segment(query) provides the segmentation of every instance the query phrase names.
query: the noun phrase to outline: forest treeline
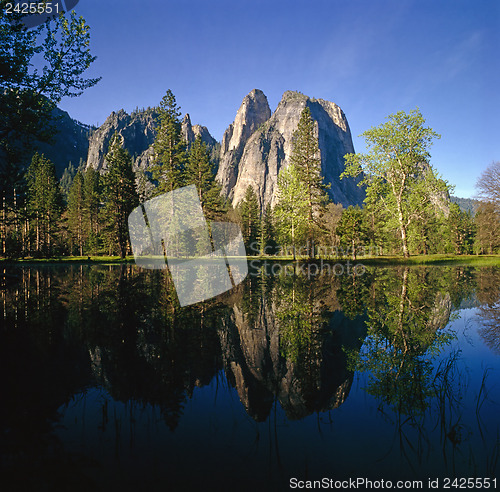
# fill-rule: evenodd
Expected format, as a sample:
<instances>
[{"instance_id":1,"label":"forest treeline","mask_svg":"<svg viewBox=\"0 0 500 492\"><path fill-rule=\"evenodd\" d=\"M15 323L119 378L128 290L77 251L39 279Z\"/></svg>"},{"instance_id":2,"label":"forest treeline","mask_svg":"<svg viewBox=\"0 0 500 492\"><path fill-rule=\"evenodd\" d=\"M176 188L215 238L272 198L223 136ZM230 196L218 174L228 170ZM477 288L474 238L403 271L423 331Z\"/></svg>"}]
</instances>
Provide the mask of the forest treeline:
<instances>
[{"instance_id":1,"label":"forest treeline","mask_svg":"<svg viewBox=\"0 0 500 492\"><path fill-rule=\"evenodd\" d=\"M220 195L220 188L215 179L216 167L209 148L198 138L190 146L182 139L180 109L173 94L169 89L158 107L158 130L154 145L155 160L151 168L134 170L132 158L124 148L123 137L116 133L111 140L102 172L80 166L70 180L66 172L62 181L57 180L54 164L43 155L35 154L21 184L8 196L2 196L1 229L1 256L6 257L45 257L71 255L117 255L124 257L131 253L128 234L128 215L140 202L183 186L195 185L207 220L229 220L240 224L248 255L278 255L290 254L312 257L328 255L357 257L366 254L383 254L398 255L447 253L456 254L498 254L500 247L500 217L494 191L486 185L494 180L490 173L499 172L500 163L493 163L479 180L478 187L486 200L480 202L475 211L464 211L449 199L451 188L431 167L429 148L433 139L440 137L433 130L424 126L425 121L418 110L390 115L387 122L363 133L371 151L366 154L347 154L345 176L355 176L367 192L363 207L353 206L345 208L330 199L322 175L320 153L313 120L307 106L302 113L294 136L290 164L279 172L277 202L274 208L260 204L253 188L249 186L242 201L234 207Z\"/></svg>"}]
</instances>

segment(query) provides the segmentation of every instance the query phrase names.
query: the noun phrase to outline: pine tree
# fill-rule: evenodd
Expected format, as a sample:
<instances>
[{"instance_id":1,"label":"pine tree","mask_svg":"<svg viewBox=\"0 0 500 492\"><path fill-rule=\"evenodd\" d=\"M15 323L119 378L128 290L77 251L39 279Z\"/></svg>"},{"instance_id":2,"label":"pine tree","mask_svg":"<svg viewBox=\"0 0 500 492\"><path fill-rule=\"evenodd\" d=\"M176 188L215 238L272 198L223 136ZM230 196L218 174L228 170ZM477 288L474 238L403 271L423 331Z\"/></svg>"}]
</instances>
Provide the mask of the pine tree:
<instances>
[{"instance_id":1,"label":"pine tree","mask_svg":"<svg viewBox=\"0 0 500 492\"><path fill-rule=\"evenodd\" d=\"M36 153L33 157L26 174L27 190L27 207L35 233L35 250L37 254L43 254L48 255L52 254L55 232L56 234L57 220L61 216L62 206L62 198L55 170L54 164L42 155Z\"/></svg>"},{"instance_id":2,"label":"pine tree","mask_svg":"<svg viewBox=\"0 0 500 492\"><path fill-rule=\"evenodd\" d=\"M260 254L265 255L274 254L276 250L275 233L273 225L273 213L269 204L264 211L261 217L259 238Z\"/></svg>"},{"instance_id":3,"label":"pine tree","mask_svg":"<svg viewBox=\"0 0 500 492\"><path fill-rule=\"evenodd\" d=\"M185 181L186 185L195 184L203 210L207 219L213 220L220 216L223 209L223 201L220 192L220 188L215 179L215 175L209 152L206 146L202 141L200 136L197 136L190 149L188 160L185 171L186 176Z\"/></svg>"},{"instance_id":4,"label":"pine tree","mask_svg":"<svg viewBox=\"0 0 500 492\"><path fill-rule=\"evenodd\" d=\"M100 173L91 167L85 172L84 179L84 213L86 229L87 244L90 254L96 254L99 249L99 241L100 227L99 216L101 201L101 192Z\"/></svg>"},{"instance_id":5,"label":"pine tree","mask_svg":"<svg viewBox=\"0 0 500 492\"><path fill-rule=\"evenodd\" d=\"M82 173L79 171L74 178L68 194L68 224L71 236L78 249L80 257L81 255L82 257L85 238L86 227L84 215L84 179Z\"/></svg>"},{"instance_id":6,"label":"pine tree","mask_svg":"<svg viewBox=\"0 0 500 492\"><path fill-rule=\"evenodd\" d=\"M321 167L321 160L317 137L315 135L314 123L309 108L306 106L302 112L299 121L297 129L294 133L292 153L290 159L290 163L294 165L298 177L300 181L305 187L307 191L307 232L309 256L314 257L314 242L320 229L319 220L325 209L328 199L326 192L328 186L323 183Z\"/></svg>"},{"instance_id":7,"label":"pine tree","mask_svg":"<svg viewBox=\"0 0 500 492\"><path fill-rule=\"evenodd\" d=\"M163 98L158 109L158 122L159 124L154 144L155 163L151 168L152 178L157 182L156 194L169 192L183 185L183 174L186 157L186 153L187 143L183 140L181 131L180 110L176 103L175 96L169 89Z\"/></svg>"},{"instance_id":8,"label":"pine tree","mask_svg":"<svg viewBox=\"0 0 500 492\"><path fill-rule=\"evenodd\" d=\"M128 217L131 212L138 204L138 198L135 186L135 175L132 168L132 160L129 154L122 146L121 138L116 132L112 139L106 158L108 165L108 171L104 176L104 182L105 194L107 201L103 213L106 225L108 244L112 251L117 244L119 253L121 258L125 257L127 252L129 240L128 233Z\"/></svg>"},{"instance_id":9,"label":"pine tree","mask_svg":"<svg viewBox=\"0 0 500 492\"><path fill-rule=\"evenodd\" d=\"M468 254L472 252L475 228L471 213L461 210L457 204L453 203L450 207L450 212L447 220L448 224L450 241L454 249L455 254Z\"/></svg>"},{"instance_id":10,"label":"pine tree","mask_svg":"<svg viewBox=\"0 0 500 492\"><path fill-rule=\"evenodd\" d=\"M260 212L258 200L252 187L248 186L243 199L238 208L242 223L242 234L248 252L249 248L255 255L261 251L258 243L260 224Z\"/></svg>"}]
</instances>

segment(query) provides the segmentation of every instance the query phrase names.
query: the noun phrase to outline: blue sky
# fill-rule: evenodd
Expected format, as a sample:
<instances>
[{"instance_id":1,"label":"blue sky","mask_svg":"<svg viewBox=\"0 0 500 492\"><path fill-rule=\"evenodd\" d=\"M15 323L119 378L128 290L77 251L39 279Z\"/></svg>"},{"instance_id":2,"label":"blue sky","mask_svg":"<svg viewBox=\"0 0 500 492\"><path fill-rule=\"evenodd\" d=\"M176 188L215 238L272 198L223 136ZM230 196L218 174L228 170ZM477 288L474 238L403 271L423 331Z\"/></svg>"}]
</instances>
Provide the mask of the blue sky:
<instances>
[{"instance_id":1,"label":"blue sky","mask_svg":"<svg viewBox=\"0 0 500 492\"><path fill-rule=\"evenodd\" d=\"M93 53L98 56L89 74L102 76L102 81L79 98L62 100L61 107L73 117L85 123L102 124L111 111L123 108L129 112L136 107L156 106L169 87L174 93L183 113L188 112L193 123L205 125L216 139L220 140L225 129L233 120L244 96L254 88L262 89L274 111L285 90L298 90L310 96L334 101L343 109L349 122L356 151L364 151L364 140L358 137L364 130L383 123L388 114L419 107L429 125L443 137L433 145L431 162L441 175L455 186L455 195L469 197L475 194L474 184L483 169L495 160L500 160L500 3L496 0L366 0L286 1L148 0L80 0L76 10L91 25Z\"/></svg>"}]
</instances>

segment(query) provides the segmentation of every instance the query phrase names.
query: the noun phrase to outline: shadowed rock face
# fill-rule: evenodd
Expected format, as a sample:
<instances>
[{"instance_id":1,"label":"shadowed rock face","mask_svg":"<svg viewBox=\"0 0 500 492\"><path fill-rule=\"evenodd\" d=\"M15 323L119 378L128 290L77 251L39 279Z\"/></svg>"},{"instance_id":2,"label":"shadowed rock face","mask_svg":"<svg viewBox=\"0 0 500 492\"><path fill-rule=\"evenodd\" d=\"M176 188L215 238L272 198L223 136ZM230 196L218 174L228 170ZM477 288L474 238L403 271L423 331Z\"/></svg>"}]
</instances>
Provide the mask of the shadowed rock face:
<instances>
[{"instance_id":1,"label":"shadowed rock face","mask_svg":"<svg viewBox=\"0 0 500 492\"><path fill-rule=\"evenodd\" d=\"M221 164L217 178L223 189L223 193L232 199L233 205L237 205L242 199L248 186L253 186L262 207L276 205L277 179L280 169L289 165L292 148L292 137L297 127L301 113L307 104L316 123L316 129L321 156L323 173L326 182L332 184L329 193L333 200L344 205L360 204L364 198L364 193L352 178L340 181L339 177L345 166L343 155L354 152L350 131L346 117L340 108L334 103L321 99L317 100L296 92L289 91L285 92L275 112L267 118L251 134L249 130L266 116L267 101L262 93L254 90L244 100L235 120L225 132L221 150ZM249 112L247 108L249 101L257 100L257 93L262 104L253 104L259 111Z\"/></svg>"},{"instance_id":2,"label":"shadowed rock face","mask_svg":"<svg viewBox=\"0 0 500 492\"><path fill-rule=\"evenodd\" d=\"M112 136L116 132L124 138L124 146L133 158L135 168L146 169L153 164L154 156L153 145L156 134L158 113L154 110L149 109L129 115L123 110L111 113L103 125L94 132L90 139L87 163L87 168L92 167L97 170L102 171L107 169L105 158ZM195 138L200 135L203 142L212 147L217 143L205 126L198 125L192 125L189 114L186 114L182 122L181 132L188 145L194 142Z\"/></svg>"},{"instance_id":3,"label":"shadowed rock face","mask_svg":"<svg viewBox=\"0 0 500 492\"><path fill-rule=\"evenodd\" d=\"M111 138L115 132L121 135L124 140L124 147L137 162L136 165L142 167L148 164L152 158L153 154L149 149L152 145L155 137L157 113L152 110L148 110L130 115L123 110L116 112L112 112L103 125L94 132L90 140L86 169L92 167L99 171L107 170L107 165L105 161L105 156L108 151Z\"/></svg>"}]
</instances>

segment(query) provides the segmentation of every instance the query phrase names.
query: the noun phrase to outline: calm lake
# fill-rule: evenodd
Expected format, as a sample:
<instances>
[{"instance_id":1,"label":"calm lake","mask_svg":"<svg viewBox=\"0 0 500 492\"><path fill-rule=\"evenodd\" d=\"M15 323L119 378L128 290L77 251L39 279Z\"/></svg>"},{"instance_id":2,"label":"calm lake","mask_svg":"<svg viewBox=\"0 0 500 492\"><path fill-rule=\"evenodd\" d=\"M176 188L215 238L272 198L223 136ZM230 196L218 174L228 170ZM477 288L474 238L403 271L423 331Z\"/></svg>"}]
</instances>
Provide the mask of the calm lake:
<instances>
[{"instance_id":1,"label":"calm lake","mask_svg":"<svg viewBox=\"0 0 500 492\"><path fill-rule=\"evenodd\" d=\"M429 479L463 477L496 477L499 470L500 440L500 268L440 267L367 268L362 275L336 275L325 272L308 278L304 271L269 264L251 267L248 278L232 291L203 303L180 308L167 271L144 271L135 266L71 265L67 266L5 267L10 280L0 291L0 370L2 401L0 408L0 467L4 490L162 490L289 490L290 480L350 479L397 480L423 480L425 490Z\"/></svg>"}]
</instances>

